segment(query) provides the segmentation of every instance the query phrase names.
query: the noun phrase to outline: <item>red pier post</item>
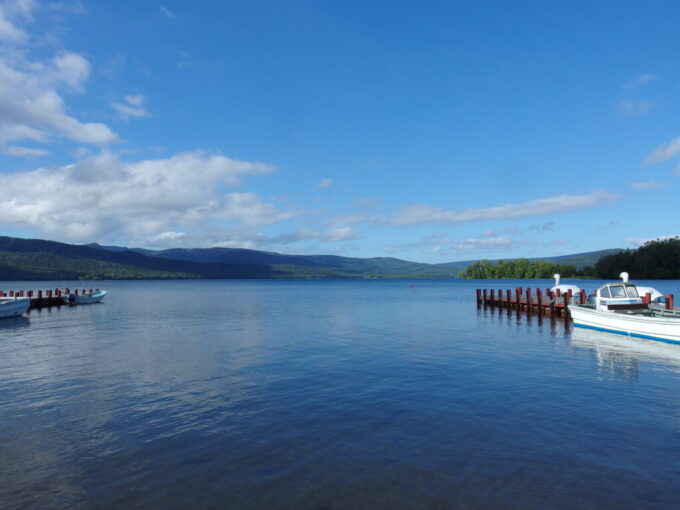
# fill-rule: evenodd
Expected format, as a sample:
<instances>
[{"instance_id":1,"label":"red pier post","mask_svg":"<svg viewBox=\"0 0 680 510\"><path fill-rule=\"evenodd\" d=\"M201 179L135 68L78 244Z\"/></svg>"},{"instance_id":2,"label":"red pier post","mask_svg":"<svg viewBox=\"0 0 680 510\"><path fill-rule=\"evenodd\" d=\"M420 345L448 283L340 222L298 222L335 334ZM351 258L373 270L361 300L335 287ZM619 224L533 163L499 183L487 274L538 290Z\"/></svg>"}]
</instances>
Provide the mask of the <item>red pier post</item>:
<instances>
[{"instance_id":1,"label":"red pier post","mask_svg":"<svg viewBox=\"0 0 680 510\"><path fill-rule=\"evenodd\" d=\"M526 290L526 306L527 312L531 313L531 306L532 302L531 297L531 290L532 289L528 288Z\"/></svg>"}]
</instances>

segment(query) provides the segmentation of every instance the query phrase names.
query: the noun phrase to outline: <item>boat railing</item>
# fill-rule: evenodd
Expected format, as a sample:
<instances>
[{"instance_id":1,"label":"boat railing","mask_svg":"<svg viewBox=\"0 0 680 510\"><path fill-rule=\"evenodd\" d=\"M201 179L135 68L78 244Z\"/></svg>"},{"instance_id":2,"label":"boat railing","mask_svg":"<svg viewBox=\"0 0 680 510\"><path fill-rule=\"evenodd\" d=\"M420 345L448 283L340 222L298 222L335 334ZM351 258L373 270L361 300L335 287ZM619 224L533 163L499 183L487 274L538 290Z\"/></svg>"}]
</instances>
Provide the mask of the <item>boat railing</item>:
<instances>
[{"instance_id":1,"label":"boat railing","mask_svg":"<svg viewBox=\"0 0 680 510\"><path fill-rule=\"evenodd\" d=\"M650 310L654 316L663 317L672 317L676 318L680 317L680 310L676 309L669 310L664 307L652 305L650 306Z\"/></svg>"}]
</instances>

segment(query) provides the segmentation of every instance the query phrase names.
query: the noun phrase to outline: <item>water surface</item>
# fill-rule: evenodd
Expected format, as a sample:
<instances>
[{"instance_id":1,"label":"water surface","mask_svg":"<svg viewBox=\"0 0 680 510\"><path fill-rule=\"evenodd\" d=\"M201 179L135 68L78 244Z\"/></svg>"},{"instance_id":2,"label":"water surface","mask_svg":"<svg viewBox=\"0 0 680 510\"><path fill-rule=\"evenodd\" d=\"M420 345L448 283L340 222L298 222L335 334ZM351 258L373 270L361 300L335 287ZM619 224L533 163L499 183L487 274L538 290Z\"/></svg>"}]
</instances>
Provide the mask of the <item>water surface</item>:
<instances>
[{"instance_id":1,"label":"water surface","mask_svg":"<svg viewBox=\"0 0 680 510\"><path fill-rule=\"evenodd\" d=\"M513 288L527 281L324 281L233 281L97 282L109 291L104 304L31 311L28 319L0 320L0 507L5 508L168 508L381 509L457 508L474 509L675 508L680 495L680 347L569 328L561 320L475 307L474 288ZM17 283L0 283L0 290L83 285L71 282ZM679 282L653 282L651 286L680 295ZM549 281L533 281L532 287L550 287Z\"/></svg>"}]
</instances>

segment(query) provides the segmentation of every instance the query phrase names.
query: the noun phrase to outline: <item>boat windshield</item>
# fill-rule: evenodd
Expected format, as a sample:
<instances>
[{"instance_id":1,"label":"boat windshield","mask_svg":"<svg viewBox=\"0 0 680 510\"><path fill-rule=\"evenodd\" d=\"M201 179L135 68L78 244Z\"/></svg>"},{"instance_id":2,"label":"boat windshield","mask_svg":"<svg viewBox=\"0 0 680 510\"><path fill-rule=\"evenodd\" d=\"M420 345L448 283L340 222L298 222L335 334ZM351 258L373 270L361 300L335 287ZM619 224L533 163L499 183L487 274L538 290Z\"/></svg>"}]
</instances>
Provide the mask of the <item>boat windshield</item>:
<instances>
[{"instance_id":1,"label":"boat windshield","mask_svg":"<svg viewBox=\"0 0 680 510\"><path fill-rule=\"evenodd\" d=\"M600 297L608 299L611 298L609 287L605 287L601 289L600 290Z\"/></svg>"},{"instance_id":2,"label":"boat windshield","mask_svg":"<svg viewBox=\"0 0 680 510\"><path fill-rule=\"evenodd\" d=\"M626 288L627 294L629 298L638 298L639 296L637 290L635 286L627 286Z\"/></svg>"},{"instance_id":3,"label":"boat windshield","mask_svg":"<svg viewBox=\"0 0 680 510\"><path fill-rule=\"evenodd\" d=\"M618 286L613 286L609 287L609 288L611 292L612 298L624 298L626 297L626 293L623 286L621 285L616 285Z\"/></svg>"}]
</instances>

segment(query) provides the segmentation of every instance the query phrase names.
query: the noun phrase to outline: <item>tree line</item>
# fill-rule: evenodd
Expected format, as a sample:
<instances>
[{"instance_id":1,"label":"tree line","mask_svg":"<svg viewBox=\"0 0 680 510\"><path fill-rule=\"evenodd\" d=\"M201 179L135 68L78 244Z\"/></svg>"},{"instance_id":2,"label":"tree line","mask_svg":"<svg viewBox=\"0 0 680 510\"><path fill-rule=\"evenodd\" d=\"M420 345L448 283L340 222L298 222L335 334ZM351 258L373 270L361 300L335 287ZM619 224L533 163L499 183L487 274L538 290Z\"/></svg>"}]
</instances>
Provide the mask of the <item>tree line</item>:
<instances>
[{"instance_id":1,"label":"tree line","mask_svg":"<svg viewBox=\"0 0 680 510\"><path fill-rule=\"evenodd\" d=\"M475 279L511 279L552 278L555 273L557 273L564 277L583 276L582 272L577 271L576 265L570 264L560 264L543 261L531 261L525 258L507 261L500 260L494 264L488 260L481 260L469 266L461 275L462 278Z\"/></svg>"},{"instance_id":2,"label":"tree line","mask_svg":"<svg viewBox=\"0 0 680 510\"><path fill-rule=\"evenodd\" d=\"M594 268L595 275L603 279L616 279L622 271L627 271L634 279L680 279L680 238L676 236L672 238L649 241L639 248L605 256L599 259Z\"/></svg>"},{"instance_id":3,"label":"tree line","mask_svg":"<svg viewBox=\"0 0 680 510\"><path fill-rule=\"evenodd\" d=\"M649 241L637 249L630 249L601 257L594 266L587 266L579 268L572 264L560 264L543 261L531 261L527 259L518 259L493 263L488 260L481 260L469 266L460 276L469 279L513 279L552 278L556 272L563 277L592 277L602 279L618 279L621 272L628 272L634 279L680 279L680 237Z\"/></svg>"}]
</instances>

